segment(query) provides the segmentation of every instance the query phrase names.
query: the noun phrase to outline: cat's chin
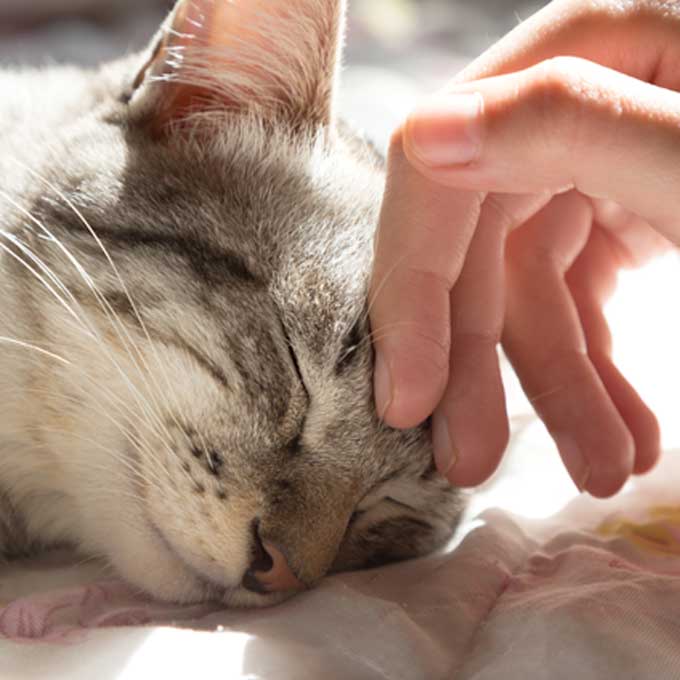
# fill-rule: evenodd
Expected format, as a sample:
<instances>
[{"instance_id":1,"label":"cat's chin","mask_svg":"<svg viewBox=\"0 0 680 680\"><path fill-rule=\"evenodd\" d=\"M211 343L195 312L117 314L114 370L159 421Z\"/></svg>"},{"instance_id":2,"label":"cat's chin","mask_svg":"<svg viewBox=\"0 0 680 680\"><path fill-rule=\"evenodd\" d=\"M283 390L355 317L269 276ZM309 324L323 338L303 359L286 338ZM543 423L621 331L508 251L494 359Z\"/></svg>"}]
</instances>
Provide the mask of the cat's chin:
<instances>
[{"instance_id":1,"label":"cat's chin","mask_svg":"<svg viewBox=\"0 0 680 680\"><path fill-rule=\"evenodd\" d=\"M160 543L171 561L181 567L197 584L197 590L201 593L199 601L212 600L222 600L225 592L230 589L212 582L209 578L203 574L187 560L183 558L180 552L173 546L171 541L167 538L162 530L152 520L147 520L150 530L153 534L155 539L154 543Z\"/></svg>"},{"instance_id":2,"label":"cat's chin","mask_svg":"<svg viewBox=\"0 0 680 680\"><path fill-rule=\"evenodd\" d=\"M122 577L154 598L166 602L186 605L210 602L235 608L262 608L276 605L291 597L294 592L282 593L258 594L247 590L238 583L231 586L212 583L209 578L183 558L159 528L151 521L147 520L146 537L147 542L144 554L124 556L120 554L111 560L115 569L120 573Z\"/></svg>"}]
</instances>

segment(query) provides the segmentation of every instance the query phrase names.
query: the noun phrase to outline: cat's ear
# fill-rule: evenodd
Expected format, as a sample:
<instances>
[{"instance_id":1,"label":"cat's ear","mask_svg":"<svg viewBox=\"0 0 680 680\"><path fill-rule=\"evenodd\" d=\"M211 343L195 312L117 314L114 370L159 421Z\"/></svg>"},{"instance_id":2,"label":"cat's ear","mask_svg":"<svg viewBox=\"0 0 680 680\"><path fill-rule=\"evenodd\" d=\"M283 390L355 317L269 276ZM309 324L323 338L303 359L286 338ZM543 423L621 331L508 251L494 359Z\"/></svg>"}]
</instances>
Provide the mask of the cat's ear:
<instances>
[{"instance_id":1,"label":"cat's ear","mask_svg":"<svg viewBox=\"0 0 680 680\"><path fill-rule=\"evenodd\" d=\"M344 33L345 0L180 0L162 28L132 88L130 105L137 117L157 132L209 112L228 111L247 113L290 125L295 128L311 125L326 126L332 124L337 76Z\"/></svg>"}]
</instances>

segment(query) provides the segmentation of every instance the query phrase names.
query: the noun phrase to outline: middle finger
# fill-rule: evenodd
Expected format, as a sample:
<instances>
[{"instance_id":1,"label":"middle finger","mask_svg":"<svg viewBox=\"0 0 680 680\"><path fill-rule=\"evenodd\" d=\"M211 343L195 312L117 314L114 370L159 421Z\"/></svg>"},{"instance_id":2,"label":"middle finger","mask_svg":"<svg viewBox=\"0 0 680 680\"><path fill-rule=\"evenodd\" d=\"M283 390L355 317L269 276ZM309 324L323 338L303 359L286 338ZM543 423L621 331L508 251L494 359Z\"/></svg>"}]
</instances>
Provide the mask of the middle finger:
<instances>
[{"instance_id":1,"label":"middle finger","mask_svg":"<svg viewBox=\"0 0 680 680\"><path fill-rule=\"evenodd\" d=\"M620 489L632 472L635 451L633 439L588 356L587 344L578 313L564 276L587 243L592 225L592 206L588 200L573 192L555 198L548 207L509 237L506 254L507 278L507 303L503 345L527 394L555 441L565 464L576 485L599 497L611 496Z\"/></svg>"}]
</instances>

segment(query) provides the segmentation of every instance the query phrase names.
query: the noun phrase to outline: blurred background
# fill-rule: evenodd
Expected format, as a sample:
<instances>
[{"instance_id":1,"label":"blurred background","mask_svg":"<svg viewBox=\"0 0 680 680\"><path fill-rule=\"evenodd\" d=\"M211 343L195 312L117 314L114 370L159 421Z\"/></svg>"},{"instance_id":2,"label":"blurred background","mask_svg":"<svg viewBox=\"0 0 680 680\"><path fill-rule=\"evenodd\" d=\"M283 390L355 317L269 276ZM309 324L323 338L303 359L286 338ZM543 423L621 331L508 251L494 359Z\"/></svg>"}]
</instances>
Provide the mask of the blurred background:
<instances>
[{"instance_id":1,"label":"blurred background","mask_svg":"<svg viewBox=\"0 0 680 680\"><path fill-rule=\"evenodd\" d=\"M410 108L420 94L434 89L448 79L468 61L534 11L541 4L536 0L350 0L350 26L342 102L345 115L361 126L380 144L385 141L391 129ZM73 63L91 65L140 49L152 36L164 15L173 4L172 0L0 0L0 65L38 65L48 63Z\"/></svg>"},{"instance_id":2,"label":"blurred background","mask_svg":"<svg viewBox=\"0 0 680 680\"><path fill-rule=\"evenodd\" d=\"M352 30L350 36L351 57L371 61L388 55L397 60L408 54L417 54L421 59L453 50L462 55L473 56L536 9L541 3L536 0L350 0ZM0 33L2 40L0 59L11 62L24 61L34 63L47 55L59 61L65 60L91 64L101 59L119 54L122 46L137 47L158 22L158 18L173 5L173 0L0 0ZM65 35L74 39L64 42Z\"/></svg>"}]
</instances>

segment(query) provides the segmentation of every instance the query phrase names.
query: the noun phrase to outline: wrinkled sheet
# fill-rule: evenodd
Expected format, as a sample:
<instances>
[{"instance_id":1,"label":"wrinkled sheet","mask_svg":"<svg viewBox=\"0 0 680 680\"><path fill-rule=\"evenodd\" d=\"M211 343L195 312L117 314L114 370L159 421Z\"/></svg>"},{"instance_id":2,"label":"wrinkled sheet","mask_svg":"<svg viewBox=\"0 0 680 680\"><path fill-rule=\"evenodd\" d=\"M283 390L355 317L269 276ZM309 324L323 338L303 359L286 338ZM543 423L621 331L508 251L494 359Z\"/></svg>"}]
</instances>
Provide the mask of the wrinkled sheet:
<instances>
[{"instance_id":1,"label":"wrinkled sheet","mask_svg":"<svg viewBox=\"0 0 680 680\"><path fill-rule=\"evenodd\" d=\"M548 521L519 519L501 511L488 511L467 525L467 535L452 553L382 569L328 578L319 588L271 610L222 612L211 606L181 608L151 603L121 584L110 580L23 596L1 608L0 678L94 678L102 678L183 677L301 680L453 679L468 680L646 678L680 678L680 500L676 482L680 473L680 455L668 454L661 469L617 499L603 504L581 497ZM7 597L4 583L0 599Z\"/></svg>"}]
</instances>

